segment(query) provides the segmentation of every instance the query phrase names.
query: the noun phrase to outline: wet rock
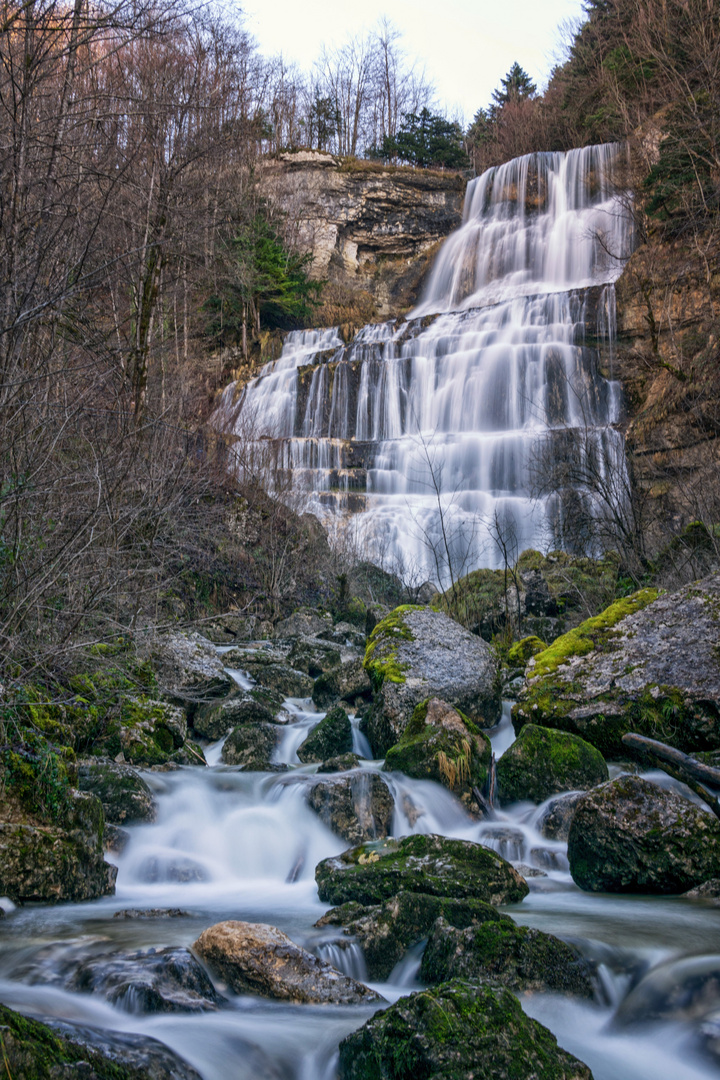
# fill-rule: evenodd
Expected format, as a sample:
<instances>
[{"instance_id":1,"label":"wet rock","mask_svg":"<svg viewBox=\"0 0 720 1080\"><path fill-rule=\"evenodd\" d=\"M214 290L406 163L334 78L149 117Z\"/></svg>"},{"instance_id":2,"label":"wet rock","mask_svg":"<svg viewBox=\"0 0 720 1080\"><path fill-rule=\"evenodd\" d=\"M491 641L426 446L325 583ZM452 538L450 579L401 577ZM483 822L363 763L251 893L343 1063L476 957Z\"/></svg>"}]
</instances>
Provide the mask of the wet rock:
<instances>
[{"instance_id":1,"label":"wet rock","mask_svg":"<svg viewBox=\"0 0 720 1080\"><path fill-rule=\"evenodd\" d=\"M283 664L247 664L246 671L261 686L278 692L288 697L310 698L313 688L313 680L306 674Z\"/></svg>"},{"instance_id":2,"label":"wet rock","mask_svg":"<svg viewBox=\"0 0 720 1080\"><path fill-rule=\"evenodd\" d=\"M103 835L104 850L113 854L118 855L123 853L131 839L131 835L129 831L121 827L106 823Z\"/></svg>"},{"instance_id":3,"label":"wet rock","mask_svg":"<svg viewBox=\"0 0 720 1080\"><path fill-rule=\"evenodd\" d=\"M702 901L711 906L715 906L720 907L720 878L714 878L686 892L684 896L689 899Z\"/></svg>"},{"instance_id":4,"label":"wet rock","mask_svg":"<svg viewBox=\"0 0 720 1080\"><path fill-rule=\"evenodd\" d=\"M197 633L184 634L176 633L157 637L150 646L150 658L164 691L184 704L189 706L228 695L235 685L229 675L225 672L222 660L211 643Z\"/></svg>"},{"instance_id":5,"label":"wet rock","mask_svg":"<svg viewBox=\"0 0 720 1080\"><path fill-rule=\"evenodd\" d=\"M422 959L420 973L421 980L432 984L460 978L500 985L517 992L553 992L593 998L593 967L573 948L552 935L515 924L511 921L486 921L479 925L455 928L445 918L439 918L433 927Z\"/></svg>"},{"instance_id":6,"label":"wet rock","mask_svg":"<svg viewBox=\"0 0 720 1080\"><path fill-rule=\"evenodd\" d=\"M173 766L177 767L182 765L198 767L207 767L207 762L202 747L197 743L189 739L187 739L182 747L171 755L168 763L168 767Z\"/></svg>"},{"instance_id":7,"label":"wet rock","mask_svg":"<svg viewBox=\"0 0 720 1080\"><path fill-rule=\"evenodd\" d=\"M86 761L78 764L78 785L80 790L89 792L97 796L102 804L106 823L121 825L127 822L140 821L153 822L156 816L156 805L150 788L137 771L128 766L110 761Z\"/></svg>"},{"instance_id":8,"label":"wet rock","mask_svg":"<svg viewBox=\"0 0 720 1080\"><path fill-rule=\"evenodd\" d=\"M397 609L377 624L369 640L364 662L375 691L373 709L368 719L367 732L374 754L381 758L400 740L416 706L426 699L437 697L460 710L481 727L491 728L500 717L500 700L496 677L497 664L489 645L444 614L425 608L406 606Z\"/></svg>"},{"instance_id":9,"label":"wet rock","mask_svg":"<svg viewBox=\"0 0 720 1080\"><path fill-rule=\"evenodd\" d=\"M351 752L339 755L328 759L319 766L317 772L322 773L345 772L359 767L360 760L357 754Z\"/></svg>"},{"instance_id":10,"label":"wet rock","mask_svg":"<svg viewBox=\"0 0 720 1080\"><path fill-rule=\"evenodd\" d=\"M204 706L198 710L193 719L193 727L196 734L214 742L227 734L236 726L246 723L273 723L276 714L263 701L258 701L250 695L237 693L220 702Z\"/></svg>"},{"instance_id":11,"label":"wet rock","mask_svg":"<svg viewBox=\"0 0 720 1080\"><path fill-rule=\"evenodd\" d=\"M655 966L633 987L620 1004L613 1019L613 1025L621 1028L659 1020L678 1021L699 1021L720 1009L720 957L715 955L673 958Z\"/></svg>"},{"instance_id":12,"label":"wet rock","mask_svg":"<svg viewBox=\"0 0 720 1080\"><path fill-rule=\"evenodd\" d=\"M720 866L720 821L712 815L680 796L636 776L622 776L587 793L578 803L569 833L568 856L573 879L581 888L592 891L655 893L681 893L711 878Z\"/></svg>"},{"instance_id":13,"label":"wet rock","mask_svg":"<svg viewBox=\"0 0 720 1080\"><path fill-rule=\"evenodd\" d=\"M206 929L192 948L236 993L256 993L266 997L295 1002L345 1004L373 1003L383 1001L380 996L362 984L345 976L317 957L298 946L286 935L272 926L235 921L225 921Z\"/></svg>"},{"instance_id":14,"label":"wet rock","mask_svg":"<svg viewBox=\"0 0 720 1080\"><path fill-rule=\"evenodd\" d=\"M359 699L369 700L372 695L372 686L367 672L364 666L363 657L359 657L346 663L337 671L338 691L342 700L355 702Z\"/></svg>"},{"instance_id":15,"label":"wet rock","mask_svg":"<svg viewBox=\"0 0 720 1080\"><path fill-rule=\"evenodd\" d=\"M124 909L117 911L112 918L119 919L138 919L142 920L146 919L167 918L192 917L192 912L177 908L154 908L150 909Z\"/></svg>"},{"instance_id":16,"label":"wet rock","mask_svg":"<svg viewBox=\"0 0 720 1080\"><path fill-rule=\"evenodd\" d=\"M570 1054L559 1048L553 1035L544 1027L524 1014L518 1000L507 989L469 982L455 981L403 998L386 1010L378 1013L359 1030L346 1037L340 1045L339 1080L411 1080L423 1077L436 1080L593 1080L590 1070Z\"/></svg>"},{"instance_id":17,"label":"wet rock","mask_svg":"<svg viewBox=\"0 0 720 1080\"><path fill-rule=\"evenodd\" d=\"M399 771L413 778L435 780L459 795L475 786L482 790L490 767L491 753L490 742L471 721L463 718L452 706L434 697L417 706L398 743L387 751L384 768L389 771Z\"/></svg>"},{"instance_id":18,"label":"wet rock","mask_svg":"<svg viewBox=\"0 0 720 1080\"><path fill-rule=\"evenodd\" d=\"M377 773L358 769L350 775L318 782L311 787L308 800L310 806L331 830L352 844L386 837L391 829L394 810L394 800L385 782Z\"/></svg>"},{"instance_id":19,"label":"wet rock","mask_svg":"<svg viewBox=\"0 0 720 1080\"><path fill-rule=\"evenodd\" d=\"M462 928L490 921L512 924L512 920L481 900L471 899L453 899L420 893L401 892L381 905L366 907L352 902L333 909L317 922L315 926L340 925L346 935L354 937L362 947L369 977L374 980L386 981L395 966L410 948L428 936L438 918L443 917L450 926Z\"/></svg>"},{"instance_id":20,"label":"wet rock","mask_svg":"<svg viewBox=\"0 0 720 1080\"><path fill-rule=\"evenodd\" d=\"M247 771L268 771L275 768L271 761L278 742L278 728L271 724L244 724L233 730L222 747L221 758L226 765L240 765Z\"/></svg>"},{"instance_id":21,"label":"wet rock","mask_svg":"<svg viewBox=\"0 0 720 1080\"><path fill-rule=\"evenodd\" d=\"M316 725L297 750L297 754L301 762L321 761L340 754L352 752L353 746L352 729L348 714L340 707L335 707Z\"/></svg>"},{"instance_id":22,"label":"wet rock","mask_svg":"<svg viewBox=\"0 0 720 1080\"><path fill-rule=\"evenodd\" d=\"M583 793L578 792L559 796L548 803L542 816L537 823L537 827L542 836L550 840L567 841L571 824L578 804L583 797Z\"/></svg>"},{"instance_id":23,"label":"wet rock","mask_svg":"<svg viewBox=\"0 0 720 1080\"><path fill-rule=\"evenodd\" d=\"M497 789L500 800L505 803L527 800L540 803L554 795L570 791L587 790L609 779L607 766L600 752L593 746L577 736L527 723L522 728L516 740L505 752L497 763Z\"/></svg>"},{"instance_id":24,"label":"wet rock","mask_svg":"<svg viewBox=\"0 0 720 1080\"><path fill-rule=\"evenodd\" d=\"M321 675L341 667L341 652L330 644L309 639L296 641L288 656L288 662L291 667L308 675L314 679Z\"/></svg>"},{"instance_id":25,"label":"wet rock","mask_svg":"<svg viewBox=\"0 0 720 1080\"><path fill-rule=\"evenodd\" d=\"M311 696L314 704L320 709L327 709L339 701L340 697L340 684L338 671L337 670L319 676L314 683Z\"/></svg>"},{"instance_id":26,"label":"wet rock","mask_svg":"<svg viewBox=\"0 0 720 1080\"><path fill-rule=\"evenodd\" d=\"M65 987L72 992L100 995L117 1007L133 1012L155 1013L162 1012L196 1012L216 1009L225 1000L216 991L204 970L189 950L182 948L166 948L157 950L111 953L82 961L65 982Z\"/></svg>"},{"instance_id":27,"label":"wet rock","mask_svg":"<svg viewBox=\"0 0 720 1080\"><path fill-rule=\"evenodd\" d=\"M352 899L366 905L379 903L402 891L419 892L459 899L476 898L491 904L513 903L522 900L529 890L523 878L497 854L476 843L434 835L414 835L403 838L369 842L318 863L315 874L321 901L337 905Z\"/></svg>"}]
</instances>

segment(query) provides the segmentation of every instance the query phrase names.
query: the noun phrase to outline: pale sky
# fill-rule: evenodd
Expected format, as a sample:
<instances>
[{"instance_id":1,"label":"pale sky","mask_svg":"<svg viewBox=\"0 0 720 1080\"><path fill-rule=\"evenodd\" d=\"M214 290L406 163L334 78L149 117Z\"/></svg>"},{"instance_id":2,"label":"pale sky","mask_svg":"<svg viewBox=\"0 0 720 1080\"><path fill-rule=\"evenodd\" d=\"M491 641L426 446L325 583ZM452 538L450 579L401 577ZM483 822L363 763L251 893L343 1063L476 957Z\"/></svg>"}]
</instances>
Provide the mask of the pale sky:
<instances>
[{"instance_id":1,"label":"pale sky","mask_svg":"<svg viewBox=\"0 0 720 1080\"><path fill-rule=\"evenodd\" d=\"M542 88L557 57L560 39L559 26L564 19L582 16L582 0L359 0L243 0L244 26L255 36L263 54L281 53L307 70L318 55L321 44L340 44L346 36L371 27L381 15L386 15L403 34L402 42L408 55L419 58L436 87L439 106L449 113L460 112L468 123L479 106L486 106L500 79L516 59Z\"/></svg>"}]
</instances>

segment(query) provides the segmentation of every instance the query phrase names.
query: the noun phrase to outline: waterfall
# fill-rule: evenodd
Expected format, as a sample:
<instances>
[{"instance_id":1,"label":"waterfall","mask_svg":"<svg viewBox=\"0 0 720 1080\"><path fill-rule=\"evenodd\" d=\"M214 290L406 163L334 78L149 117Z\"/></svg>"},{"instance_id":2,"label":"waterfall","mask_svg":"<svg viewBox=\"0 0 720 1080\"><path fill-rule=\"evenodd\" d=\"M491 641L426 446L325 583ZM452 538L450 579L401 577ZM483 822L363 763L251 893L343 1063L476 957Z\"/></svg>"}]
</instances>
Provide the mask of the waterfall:
<instances>
[{"instance_id":1,"label":"waterfall","mask_svg":"<svg viewBox=\"0 0 720 1080\"><path fill-rule=\"evenodd\" d=\"M296 499L332 527L351 519L372 555L381 556L389 567L446 583L449 559L455 574L483 566L502 566L504 543L517 551L563 545L569 515L602 516L604 509L596 487L624 475L624 445L615 426L620 418L621 392L611 375L615 333L615 283L633 246L632 219L622 181L626 154L615 144L557 153L530 154L489 170L468 184L463 224L441 247L419 305L407 319L366 326L346 345L333 328L289 334L279 360L269 364L240 393L235 383L224 391L213 422L236 436L236 467L263 471L271 487ZM578 466L566 469L562 492L542 485L543 469L565 460Z\"/></svg>"}]
</instances>

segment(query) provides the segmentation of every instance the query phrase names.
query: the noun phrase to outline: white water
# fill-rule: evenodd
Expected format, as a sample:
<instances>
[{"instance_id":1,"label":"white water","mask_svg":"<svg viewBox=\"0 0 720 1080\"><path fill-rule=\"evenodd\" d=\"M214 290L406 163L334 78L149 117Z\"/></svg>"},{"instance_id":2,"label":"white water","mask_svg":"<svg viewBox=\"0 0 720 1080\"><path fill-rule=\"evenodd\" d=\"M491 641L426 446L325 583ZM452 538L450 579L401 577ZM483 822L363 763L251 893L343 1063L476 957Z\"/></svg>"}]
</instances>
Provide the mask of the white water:
<instances>
[{"instance_id":1,"label":"white water","mask_svg":"<svg viewBox=\"0 0 720 1080\"><path fill-rule=\"evenodd\" d=\"M489 171L468 185L463 226L442 245L422 300L409 321L366 326L346 349L332 329L289 335L279 361L269 365L240 394L234 383L224 392L214 422L238 436L236 468L261 468L270 483L288 490L333 527L351 512L363 541L389 564L442 583L448 571L441 515L455 573L503 563L493 531L511 535L516 548L557 546L566 507L558 496L537 497L539 459L568 452L567 432L582 433L571 453L592 456L600 476L625 471L623 441L615 429L621 409L619 385L599 373L601 359L611 366L615 327L614 284L632 247L632 223L624 193L617 188L624 157L617 146L598 146L561 154L530 155ZM578 496L593 505L593 492L578 491Z\"/></svg>"}]
</instances>

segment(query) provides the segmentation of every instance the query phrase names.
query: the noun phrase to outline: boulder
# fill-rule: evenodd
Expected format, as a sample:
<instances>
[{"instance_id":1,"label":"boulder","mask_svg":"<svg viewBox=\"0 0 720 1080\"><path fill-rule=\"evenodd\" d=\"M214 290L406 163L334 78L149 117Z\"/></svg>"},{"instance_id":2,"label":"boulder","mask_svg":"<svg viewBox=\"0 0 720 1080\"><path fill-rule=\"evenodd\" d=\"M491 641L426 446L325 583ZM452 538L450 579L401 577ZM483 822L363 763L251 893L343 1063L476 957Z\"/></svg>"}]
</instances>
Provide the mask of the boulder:
<instances>
[{"instance_id":1,"label":"boulder","mask_svg":"<svg viewBox=\"0 0 720 1080\"><path fill-rule=\"evenodd\" d=\"M287 697L307 698L311 696L313 688L313 679L305 673L296 670L284 664L251 663L246 665L245 669L252 678L261 686L278 692Z\"/></svg>"},{"instance_id":2,"label":"boulder","mask_svg":"<svg viewBox=\"0 0 720 1080\"><path fill-rule=\"evenodd\" d=\"M337 669L326 674L320 675L314 682L311 696L314 704L320 709L327 709L340 700L340 690L339 673Z\"/></svg>"},{"instance_id":3,"label":"boulder","mask_svg":"<svg viewBox=\"0 0 720 1080\"><path fill-rule=\"evenodd\" d=\"M583 796L582 791L559 796L549 802L537 824L538 830L545 839L567 842L571 823L578 805Z\"/></svg>"},{"instance_id":4,"label":"boulder","mask_svg":"<svg viewBox=\"0 0 720 1080\"><path fill-rule=\"evenodd\" d=\"M183 709L168 702L141 697L135 698L127 697L122 701L119 734L120 750L126 760L134 765L147 767L166 763L178 749L183 747L187 734L187 720ZM101 739L94 744L92 753L111 754L115 744L107 745Z\"/></svg>"},{"instance_id":5,"label":"boulder","mask_svg":"<svg viewBox=\"0 0 720 1080\"><path fill-rule=\"evenodd\" d=\"M215 990L207 974L189 950L184 948L165 948L156 950L112 953L86 959L80 962L64 982L64 987L72 992L90 993L104 997L115 1006L133 1012L155 1013L162 1012L197 1012L215 1009L226 1001Z\"/></svg>"},{"instance_id":6,"label":"boulder","mask_svg":"<svg viewBox=\"0 0 720 1080\"><path fill-rule=\"evenodd\" d=\"M391 830L394 808L394 800L385 782L377 773L364 770L355 770L351 774L317 782L311 787L308 800L310 806L331 830L352 844L386 837Z\"/></svg>"},{"instance_id":7,"label":"boulder","mask_svg":"<svg viewBox=\"0 0 720 1080\"><path fill-rule=\"evenodd\" d=\"M131 839L131 834L127 829L111 824L106 824L104 828L103 841L104 851L109 852L115 855L119 855L123 853Z\"/></svg>"},{"instance_id":8,"label":"boulder","mask_svg":"<svg viewBox=\"0 0 720 1080\"><path fill-rule=\"evenodd\" d=\"M341 707L335 707L327 713L313 729L297 750L297 754L301 762L323 761L329 758L340 754L352 752L353 746L352 729L348 715Z\"/></svg>"},{"instance_id":9,"label":"boulder","mask_svg":"<svg viewBox=\"0 0 720 1080\"><path fill-rule=\"evenodd\" d=\"M364 666L364 661L362 655L342 665L336 672L339 696L342 700L355 703L360 699L370 700L372 693L372 687L369 676Z\"/></svg>"},{"instance_id":10,"label":"boulder","mask_svg":"<svg viewBox=\"0 0 720 1080\"><path fill-rule=\"evenodd\" d=\"M631 731L657 739L686 752L711 751L720 748L720 657L716 645L720 631L720 574L714 574L673 594L660 596L649 588L617 602L557 640L529 662L524 685L512 714L516 730L529 723L570 731L596 746L607 757L628 755L621 736Z\"/></svg>"},{"instance_id":11,"label":"boulder","mask_svg":"<svg viewBox=\"0 0 720 1080\"><path fill-rule=\"evenodd\" d=\"M275 999L302 1003L373 1004L383 1000L379 995L362 984L343 975L328 964L294 943L287 935L272 926L236 921L226 921L215 925L204 931L194 944L193 949L223 980L235 993L252 993Z\"/></svg>"},{"instance_id":12,"label":"boulder","mask_svg":"<svg viewBox=\"0 0 720 1080\"><path fill-rule=\"evenodd\" d=\"M695 887L684 894L687 899L702 901L710 906L720 907L720 878L714 878Z\"/></svg>"},{"instance_id":13,"label":"boulder","mask_svg":"<svg viewBox=\"0 0 720 1080\"><path fill-rule=\"evenodd\" d=\"M368 907L351 902L331 910L315 924L319 927L334 925L342 926L344 934L357 940L362 947L369 977L374 980L385 981L407 950L428 936L436 921L442 916L450 926L462 928L490 921L512 924L512 920L485 902L475 899L454 899L413 892L401 892L383 904Z\"/></svg>"},{"instance_id":14,"label":"boulder","mask_svg":"<svg viewBox=\"0 0 720 1080\"><path fill-rule=\"evenodd\" d=\"M309 639L296 641L288 656L288 663L291 667L308 675L314 679L321 675L341 667L341 652L330 643Z\"/></svg>"},{"instance_id":15,"label":"boulder","mask_svg":"<svg viewBox=\"0 0 720 1080\"><path fill-rule=\"evenodd\" d=\"M720 1013L720 957L716 954L675 956L664 960L652 967L635 983L620 1003L613 1017L613 1027L621 1029L661 1021L669 1022L696 1021Z\"/></svg>"},{"instance_id":16,"label":"boulder","mask_svg":"<svg viewBox=\"0 0 720 1080\"><path fill-rule=\"evenodd\" d=\"M318 773L326 773L343 772L359 768L360 760L357 754L350 752L333 757L320 764L317 770Z\"/></svg>"},{"instance_id":17,"label":"boulder","mask_svg":"<svg viewBox=\"0 0 720 1080\"><path fill-rule=\"evenodd\" d=\"M504 986L516 992L544 992L568 994L591 999L594 993L593 968L576 950L552 935L515 924L510 920L485 922L457 929L441 916L434 925L421 963L420 979L431 984L457 979L464 979Z\"/></svg>"},{"instance_id":18,"label":"boulder","mask_svg":"<svg viewBox=\"0 0 720 1080\"><path fill-rule=\"evenodd\" d=\"M375 626L368 643L364 663L373 685L375 697L367 732L374 755L382 758L400 739L420 701L436 697L460 710L481 727L491 728L499 719L501 710L496 661L490 646L449 617L431 609L407 605L397 608Z\"/></svg>"},{"instance_id":19,"label":"boulder","mask_svg":"<svg viewBox=\"0 0 720 1080\"><path fill-rule=\"evenodd\" d=\"M347 648L360 648L364 650L366 643L366 636L362 629L357 628L365 626L366 609L361 600L357 613L358 624L354 625L349 622L340 622L331 628L319 632L315 635L319 638Z\"/></svg>"},{"instance_id":20,"label":"boulder","mask_svg":"<svg viewBox=\"0 0 720 1080\"><path fill-rule=\"evenodd\" d=\"M473 898L492 904L514 903L523 899L529 891L526 883L510 864L489 849L469 841L448 838L430 834L369 842L318 863L315 874L320 900L335 905L351 900L364 904L377 904L402 891L418 892L458 899Z\"/></svg>"},{"instance_id":21,"label":"boulder","mask_svg":"<svg viewBox=\"0 0 720 1080\"><path fill-rule=\"evenodd\" d=\"M717 875L720 864L720 821L708 812L678 795L636 776L623 776L589 791L578 803L569 833L568 852L571 873L576 884L588 891L651 893L681 893Z\"/></svg>"},{"instance_id":22,"label":"boulder","mask_svg":"<svg viewBox=\"0 0 720 1080\"><path fill-rule=\"evenodd\" d=\"M221 755L223 763L228 765L241 766L247 771L269 771L275 768L272 761L278 740L278 729L274 724L244 724L234 729L223 744Z\"/></svg>"},{"instance_id":23,"label":"boulder","mask_svg":"<svg viewBox=\"0 0 720 1080\"><path fill-rule=\"evenodd\" d=\"M135 821L153 822L156 816L156 804L150 788L137 771L128 766L111 761L90 761L80 762L78 769L78 785L80 790L89 792L98 797L102 805L106 823L120 825Z\"/></svg>"},{"instance_id":24,"label":"boulder","mask_svg":"<svg viewBox=\"0 0 720 1080\"><path fill-rule=\"evenodd\" d=\"M206 705L199 709L193 719L193 728L196 734L214 742L227 734L236 726L246 723L273 723L277 714L262 701L257 700L249 694L237 693L219 702Z\"/></svg>"},{"instance_id":25,"label":"boulder","mask_svg":"<svg viewBox=\"0 0 720 1080\"><path fill-rule=\"evenodd\" d=\"M273 636L279 640L297 637L311 637L333 628L332 617L329 613L321 614L311 611L298 611L276 624Z\"/></svg>"},{"instance_id":26,"label":"boulder","mask_svg":"<svg viewBox=\"0 0 720 1080\"><path fill-rule=\"evenodd\" d=\"M450 705L436 698L418 704L398 743L387 751L384 768L389 771L399 771L412 778L435 780L457 794L470 791L473 785L481 789L486 780L491 760L491 748L489 739L485 738L473 722L463 717Z\"/></svg>"},{"instance_id":27,"label":"boulder","mask_svg":"<svg viewBox=\"0 0 720 1080\"><path fill-rule=\"evenodd\" d=\"M607 781L609 777L607 766L601 753L593 746L576 735L531 724L522 727L516 740L504 753L497 763L497 789L500 800L505 803L527 800L538 803L563 792L586 790Z\"/></svg>"},{"instance_id":28,"label":"boulder","mask_svg":"<svg viewBox=\"0 0 720 1080\"><path fill-rule=\"evenodd\" d=\"M212 644L198 633L174 633L156 637L151 644L149 651L150 659L164 691L189 706L218 697L225 697L236 685L224 669L223 661Z\"/></svg>"},{"instance_id":29,"label":"boulder","mask_svg":"<svg viewBox=\"0 0 720 1080\"><path fill-rule=\"evenodd\" d=\"M455 981L402 998L387 1010L378 1013L361 1028L340 1043L339 1080L471 1080L592 1080L591 1070L558 1046L556 1039L546 1028L525 1015L517 999L507 989L469 982Z\"/></svg>"}]
</instances>

